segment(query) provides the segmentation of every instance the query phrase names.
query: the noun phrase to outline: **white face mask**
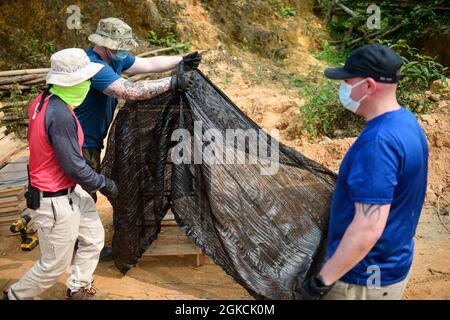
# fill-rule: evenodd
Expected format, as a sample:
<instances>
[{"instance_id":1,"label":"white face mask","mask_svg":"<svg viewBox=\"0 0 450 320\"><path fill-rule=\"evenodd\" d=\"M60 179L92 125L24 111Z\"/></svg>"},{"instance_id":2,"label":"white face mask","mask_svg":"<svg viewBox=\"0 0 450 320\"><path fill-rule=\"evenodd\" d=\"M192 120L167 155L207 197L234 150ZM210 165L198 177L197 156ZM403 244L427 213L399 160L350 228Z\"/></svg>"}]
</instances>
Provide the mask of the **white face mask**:
<instances>
[{"instance_id":1,"label":"white face mask","mask_svg":"<svg viewBox=\"0 0 450 320\"><path fill-rule=\"evenodd\" d=\"M353 85L351 85L346 82L342 80L340 85L339 92L339 98L341 103L344 107L345 108L354 113L356 113L360 105L361 101L365 99L368 95L367 94L363 96L360 100L356 101L352 99L351 95L352 91L353 88L365 82L367 80L365 79L364 79L359 82Z\"/></svg>"}]
</instances>

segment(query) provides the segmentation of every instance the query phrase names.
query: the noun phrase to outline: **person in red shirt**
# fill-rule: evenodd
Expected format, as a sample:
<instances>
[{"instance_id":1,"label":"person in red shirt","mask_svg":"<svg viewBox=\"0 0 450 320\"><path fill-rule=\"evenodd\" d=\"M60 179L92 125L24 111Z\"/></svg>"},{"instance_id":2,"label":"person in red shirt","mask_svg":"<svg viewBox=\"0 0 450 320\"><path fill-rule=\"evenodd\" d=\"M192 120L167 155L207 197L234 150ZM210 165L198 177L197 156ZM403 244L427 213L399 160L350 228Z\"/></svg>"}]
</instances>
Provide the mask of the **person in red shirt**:
<instances>
[{"instance_id":1,"label":"person in red shirt","mask_svg":"<svg viewBox=\"0 0 450 320\"><path fill-rule=\"evenodd\" d=\"M91 191L100 191L111 199L115 198L118 193L116 185L113 181L91 169L83 157L82 148L84 137L81 127L73 111L84 99L90 87L90 79L104 67L100 64L92 63L82 49L71 48L62 50L51 56L51 68L47 76L47 83L51 87L38 96L29 106L29 122L28 137L30 152L29 167L30 185L39 203L33 207L33 218L38 231L41 253L41 257L25 275L8 289L4 290L4 299L15 300L32 299L54 285L70 265L70 274L67 281L67 299L92 299L96 293L92 285L94 272L98 264L100 252L104 245L104 230L93 199L84 189ZM78 239L78 248L74 256L74 246Z\"/></svg>"}]
</instances>

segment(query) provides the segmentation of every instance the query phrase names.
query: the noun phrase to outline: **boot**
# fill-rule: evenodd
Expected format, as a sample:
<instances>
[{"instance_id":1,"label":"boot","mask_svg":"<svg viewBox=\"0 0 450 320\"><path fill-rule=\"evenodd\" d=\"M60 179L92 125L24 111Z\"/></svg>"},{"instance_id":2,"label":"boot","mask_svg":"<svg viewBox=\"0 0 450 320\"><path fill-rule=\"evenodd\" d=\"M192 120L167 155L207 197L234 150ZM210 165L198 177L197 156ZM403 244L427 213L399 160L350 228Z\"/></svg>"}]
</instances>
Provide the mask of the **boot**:
<instances>
[{"instance_id":1,"label":"boot","mask_svg":"<svg viewBox=\"0 0 450 320\"><path fill-rule=\"evenodd\" d=\"M8 293L9 290L5 288L4 290L3 288L3 298L1 299L5 300L9 300Z\"/></svg>"},{"instance_id":2,"label":"boot","mask_svg":"<svg viewBox=\"0 0 450 320\"><path fill-rule=\"evenodd\" d=\"M71 290L67 288L67 292L65 298L64 296L64 300L95 300L96 290L95 288L91 286L90 288L82 288L79 290L75 292L71 292Z\"/></svg>"},{"instance_id":3,"label":"boot","mask_svg":"<svg viewBox=\"0 0 450 320\"><path fill-rule=\"evenodd\" d=\"M106 246L101 250L100 255L99 262L105 262L112 261L113 259L112 252L112 248L110 247L106 247Z\"/></svg>"}]
</instances>

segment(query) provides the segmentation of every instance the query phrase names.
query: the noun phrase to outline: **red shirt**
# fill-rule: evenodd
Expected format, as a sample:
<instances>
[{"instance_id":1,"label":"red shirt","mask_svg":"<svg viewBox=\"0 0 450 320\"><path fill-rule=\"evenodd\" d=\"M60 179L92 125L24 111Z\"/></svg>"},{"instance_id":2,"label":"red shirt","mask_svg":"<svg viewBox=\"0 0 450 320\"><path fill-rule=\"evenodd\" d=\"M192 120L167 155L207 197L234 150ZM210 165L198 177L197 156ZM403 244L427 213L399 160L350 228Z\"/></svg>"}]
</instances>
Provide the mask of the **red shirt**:
<instances>
[{"instance_id":1,"label":"red shirt","mask_svg":"<svg viewBox=\"0 0 450 320\"><path fill-rule=\"evenodd\" d=\"M29 116L28 138L30 151L30 157L29 162L31 186L37 188L42 191L53 192L73 187L76 185L76 182L66 175L58 162L52 145L50 144L45 127L45 114L50 98L46 99L43 104L40 112L36 113L37 106L41 99L42 95L41 93L29 106L28 112ZM71 107L67 105L66 106L74 117L77 124L78 143L80 148L80 155L82 155L82 146L84 141L84 137L82 129Z\"/></svg>"}]
</instances>

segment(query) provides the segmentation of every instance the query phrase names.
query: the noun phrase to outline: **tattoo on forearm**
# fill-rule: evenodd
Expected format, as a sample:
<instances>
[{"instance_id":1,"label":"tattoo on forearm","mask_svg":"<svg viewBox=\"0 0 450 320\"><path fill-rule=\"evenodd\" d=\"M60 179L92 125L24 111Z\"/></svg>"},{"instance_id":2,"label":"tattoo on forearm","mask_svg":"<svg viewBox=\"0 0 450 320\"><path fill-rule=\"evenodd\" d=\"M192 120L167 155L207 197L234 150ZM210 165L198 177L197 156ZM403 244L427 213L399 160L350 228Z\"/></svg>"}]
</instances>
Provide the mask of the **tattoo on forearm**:
<instances>
[{"instance_id":1,"label":"tattoo on forearm","mask_svg":"<svg viewBox=\"0 0 450 320\"><path fill-rule=\"evenodd\" d=\"M380 218L381 210L381 205L377 205L367 204L356 203L356 209L357 214L358 212L362 213L365 217L371 217L375 215L377 220Z\"/></svg>"},{"instance_id":2,"label":"tattoo on forearm","mask_svg":"<svg viewBox=\"0 0 450 320\"><path fill-rule=\"evenodd\" d=\"M162 79L156 80L144 80L136 82L128 81L124 79L120 79L109 86L104 90L104 93L113 97L126 100L143 100L152 98L156 96L169 90L171 83L171 77L167 77Z\"/></svg>"}]
</instances>

